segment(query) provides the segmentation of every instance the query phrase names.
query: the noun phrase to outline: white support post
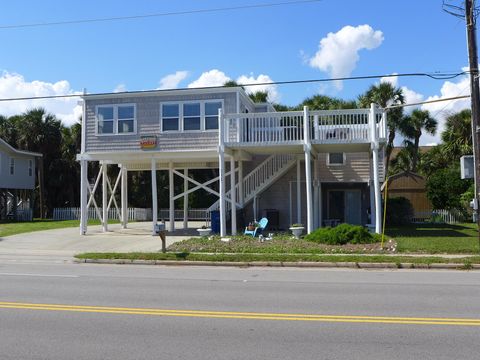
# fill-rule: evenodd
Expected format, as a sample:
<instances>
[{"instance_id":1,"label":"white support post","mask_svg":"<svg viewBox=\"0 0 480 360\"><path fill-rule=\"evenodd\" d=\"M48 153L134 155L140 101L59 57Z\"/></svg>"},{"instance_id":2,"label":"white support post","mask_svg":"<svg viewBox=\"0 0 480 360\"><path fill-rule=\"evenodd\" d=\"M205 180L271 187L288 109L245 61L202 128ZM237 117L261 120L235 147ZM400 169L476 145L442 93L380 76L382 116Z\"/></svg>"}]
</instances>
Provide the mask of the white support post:
<instances>
[{"instance_id":1,"label":"white support post","mask_svg":"<svg viewBox=\"0 0 480 360\"><path fill-rule=\"evenodd\" d=\"M306 105L304 108L304 139L305 167L306 189L307 215L307 233L310 234L313 230L313 208L312 185L311 162L311 152L310 129L310 124L308 108Z\"/></svg>"},{"instance_id":2,"label":"white support post","mask_svg":"<svg viewBox=\"0 0 480 360\"><path fill-rule=\"evenodd\" d=\"M239 160L238 163L238 177L239 197L238 202L243 209L244 203L244 189L243 184L244 180L243 173L243 161Z\"/></svg>"},{"instance_id":3,"label":"white support post","mask_svg":"<svg viewBox=\"0 0 480 360\"><path fill-rule=\"evenodd\" d=\"M80 235L85 235L87 231L88 217L88 208L87 204L88 200L88 162L85 160L81 160L80 163L81 168L80 191L80 205L81 209L80 224Z\"/></svg>"},{"instance_id":4,"label":"white support post","mask_svg":"<svg viewBox=\"0 0 480 360\"><path fill-rule=\"evenodd\" d=\"M152 194L152 235L156 235L155 228L157 224L158 210L158 204L157 187L156 166L156 160L152 158L151 163L151 172Z\"/></svg>"},{"instance_id":5,"label":"white support post","mask_svg":"<svg viewBox=\"0 0 480 360\"><path fill-rule=\"evenodd\" d=\"M106 163L103 163L102 172L102 208L103 232L107 232L108 230L108 209L107 205L108 197L107 176L108 176L107 172L108 166Z\"/></svg>"},{"instance_id":6,"label":"white support post","mask_svg":"<svg viewBox=\"0 0 480 360\"><path fill-rule=\"evenodd\" d=\"M175 219L174 208L175 204L174 197L174 181L173 164L171 161L169 164L169 231L171 232L175 231Z\"/></svg>"},{"instance_id":7,"label":"white support post","mask_svg":"<svg viewBox=\"0 0 480 360\"><path fill-rule=\"evenodd\" d=\"M124 164L121 167L121 204L122 224L122 228L125 229L127 228L128 220L128 186L128 176L127 169Z\"/></svg>"},{"instance_id":8,"label":"white support post","mask_svg":"<svg viewBox=\"0 0 480 360\"><path fill-rule=\"evenodd\" d=\"M219 137L219 193L219 201L220 223L220 233L221 237L226 236L226 223L225 190L225 174L224 143L224 122L222 109L220 108L218 113Z\"/></svg>"},{"instance_id":9,"label":"white support post","mask_svg":"<svg viewBox=\"0 0 480 360\"><path fill-rule=\"evenodd\" d=\"M301 160L297 159L297 179L296 183L297 187L297 213L297 217L296 221L297 223L301 223L301 175L301 166L300 161Z\"/></svg>"},{"instance_id":10,"label":"white support post","mask_svg":"<svg viewBox=\"0 0 480 360\"><path fill-rule=\"evenodd\" d=\"M375 115L375 106L372 102L370 112L370 122L372 155L373 165L373 171L375 206L375 232L379 234L382 232L381 213L381 195L380 191L379 170L379 164L378 151L379 147L378 140L378 135L376 126Z\"/></svg>"},{"instance_id":11,"label":"white support post","mask_svg":"<svg viewBox=\"0 0 480 360\"><path fill-rule=\"evenodd\" d=\"M369 182L370 203L370 225L375 226L376 217L375 204L375 195L374 188L373 171L373 167L370 168L371 174L371 178Z\"/></svg>"},{"instance_id":12,"label":"white support post","mask_svg":"<svg viewBox=\"0 0 480 360\"><path fill-rule=\"evenodd\" d=\"M237 231L236 206L237 201L236 197L235 184L236 186L235 177L235 161L233 156L231 156L230 159L230 186L231 208L231 233L232 235L236 235Z\"/></svg>"},{"instance_id":13,"label":"white support post","mask_svg":"<svg viewBox=\"0 0 480 360\"><path fill-rule=\"evenodd\" d=\"M183 214L183 228L186 229L188 228L188 202L189 198L188 187L188 170L186 167L184 170L184 176L185 174L184 180L184 184L183 188L184 194L183 201L184 205Z\"/></svg>"},{"instance_id":14,"label":"white support post","mask_svg":"<svg viewBox=\"0 0 480 360\"><path fill-rule=\"evenodd\" d=\"M319 215L321 212L319 208L319 171L318 167L317 160L313 160L314 168L314 175L313 180L314 178L313 191L313 215L314 219L313 224L314 228L317 228L321 226L320 223L321 221Z\"/></svg>"}]
</instances>

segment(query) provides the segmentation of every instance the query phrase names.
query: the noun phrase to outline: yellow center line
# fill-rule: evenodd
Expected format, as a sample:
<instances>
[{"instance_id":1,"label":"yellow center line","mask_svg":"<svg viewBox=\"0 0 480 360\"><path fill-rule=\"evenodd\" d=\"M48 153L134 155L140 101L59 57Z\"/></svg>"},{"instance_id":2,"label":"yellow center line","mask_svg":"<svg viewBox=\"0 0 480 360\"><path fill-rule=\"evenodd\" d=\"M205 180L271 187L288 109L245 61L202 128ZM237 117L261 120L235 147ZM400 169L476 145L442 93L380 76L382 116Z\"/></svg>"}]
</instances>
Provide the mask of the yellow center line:
<instances>
[{"instance_id":1,"label":"yellow center line","mask_svg":"<svg viewBox=\"0 0 480 360\"><path fill-rule=\"evenodd\" d=\"M473 326L480 327L480 319L456 318L402 317L372 316L344 315L303 314L287 313L236 312L220 311L188 310L164 309L140 308L115 307L78 305L47 304L12 302L0 302L0 309L21 309L51 311L60 311L90 313L99 313L158 316L211 318L234 319L275 320L286 321L301 321L355 323L409 324L422 325L442 325Z\"/></svg>"}]
</instances>

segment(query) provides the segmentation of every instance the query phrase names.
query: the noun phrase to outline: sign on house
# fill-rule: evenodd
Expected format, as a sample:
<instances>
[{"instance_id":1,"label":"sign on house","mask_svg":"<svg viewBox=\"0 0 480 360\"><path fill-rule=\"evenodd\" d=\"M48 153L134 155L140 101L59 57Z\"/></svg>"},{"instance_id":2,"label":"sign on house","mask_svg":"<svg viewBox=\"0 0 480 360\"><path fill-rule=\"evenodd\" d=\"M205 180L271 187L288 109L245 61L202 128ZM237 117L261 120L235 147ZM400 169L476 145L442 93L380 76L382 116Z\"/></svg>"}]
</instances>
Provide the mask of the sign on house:
<instances>
[{"instance_id":1,"label":"sign on house","mask_svg":"<svg viewBox=\"0 0 480 360\"><path fill-rule=\"evenodd\" d=\"M157 137L153 135L151 136L141 136L140 142L140 146L142 150L147 150L156 148L157 144Z\"/></svg>"}]
</instances>

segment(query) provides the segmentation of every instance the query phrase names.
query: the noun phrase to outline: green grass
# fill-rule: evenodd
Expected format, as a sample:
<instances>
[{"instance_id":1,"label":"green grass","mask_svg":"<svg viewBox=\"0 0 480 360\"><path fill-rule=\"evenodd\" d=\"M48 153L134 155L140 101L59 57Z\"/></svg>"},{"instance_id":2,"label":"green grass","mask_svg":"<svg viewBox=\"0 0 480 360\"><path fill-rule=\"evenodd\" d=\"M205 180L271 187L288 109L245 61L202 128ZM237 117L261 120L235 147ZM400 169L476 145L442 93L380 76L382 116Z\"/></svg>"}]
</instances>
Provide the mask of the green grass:
<instances>
[{"instance_id":1,"label":"green grass","mask_svg":"<svg viewBox=\"0 0 480 360\"><path fill-rule=\"evenodd\" d=\"M380 252L380 243L372 244L349 244L344 246L340 246L316 243L302 239L294 239L291 234L278 233L274 235L273 239L261 243L257 237L239 235L230 238L231 240L227 242L221 241L221 236L200 237L195 237L175 243L169 246L169 251L181 253L243 253L298 254L351 253L365 253Z\"/></svg>"},{"instance_id":2,"label":"green grass","mask_svg":"<svg viewBox=\"0 0 480 360\"><path fill-rule=\"evenodd\" d=\"M402 263L420 264L449 263L462 264L463 267L469 266L480 263L480 256L452 259L431 256L425 257L376 255L371 256L351 255L326 255L304 254L213 254L191 253L134 253L85 253L74 256L79 259L110 259L133 260L169 260L182 261L186 260L193 261L237 262L269 261L270 262L297 262L301 261L314 262L324 262L381 263L394 263L398 266Z\"/></svg>"},{"instance_id":3,"label":"green grass","mask_svg":"<svg viewBox=\"0 0 480 360\"><path fill-rule=\"evenodd\" d=\"M443 253L456 254L472 254L479 253L479 247L477 225L470 223L462 224L418 224L406 226L386 228L386 234L397 241L397 252L402 253L420 253L439 254Z\"/></svg>"},{"instance_id":4,"label":"green grass","mask_svg":"<svg viewBox=\"0 0 480 360\"><path fill-rule=\"evenodd\" d=\"M46 220L38 220L38 219L31 222L23 222L1 223L0 226L0 237L2 237L24 233L46 230L74 227L79 227L80 222L77 220L66 220L62 221ZM97 220L89 220L88 225L99 225L101 221Z\"/></svg>"}]
</instances>

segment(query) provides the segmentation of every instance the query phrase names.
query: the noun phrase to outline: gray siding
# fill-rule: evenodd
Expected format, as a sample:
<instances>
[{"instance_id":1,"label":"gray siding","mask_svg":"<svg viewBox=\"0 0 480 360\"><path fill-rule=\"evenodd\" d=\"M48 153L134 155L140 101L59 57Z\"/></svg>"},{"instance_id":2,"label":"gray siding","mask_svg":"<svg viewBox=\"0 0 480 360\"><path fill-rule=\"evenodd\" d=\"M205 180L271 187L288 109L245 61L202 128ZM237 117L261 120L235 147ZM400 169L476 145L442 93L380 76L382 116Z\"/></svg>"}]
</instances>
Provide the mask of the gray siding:
<instances>
[{"instance_id":1,"label":"gray siding","mask_svg":"<svg viewBox=\"0 0 480 360\"><path fill-rule=\"evenodd\" d=\"M0 188L11 189L33 189L35 184L35 157L30 157L25 155L11 154L0 150ZM10 159L12 155L15 160L15 171L13 175L10 174ZM33 164L32 172L32 176L29 176L29 160L32 160Z\"/></svg>"},{"instance_id":2,"label":"gray siding","mask_svg":"<svg viewBox=\"0 0 480 360\"><path fill-rule=\"evenodd\" d=\"M87 131L86 142L86 152L119 151L140 151L140 137L146 135L157 135L157 150L184 150L213 149L218 146L218 131L162 133L160 127L160 106L162 102L180 101L223 100L225 113L237 113L236 93L216 93L214 94L184 95L169 95L125 97L102 99L86 99L86 106ZM97 105L136 104L137 133L130 135L108 135L96 136L95 110Z\"/></svg>"}]
</instances>

